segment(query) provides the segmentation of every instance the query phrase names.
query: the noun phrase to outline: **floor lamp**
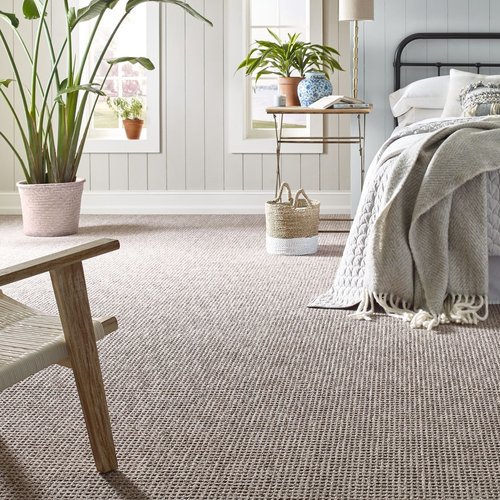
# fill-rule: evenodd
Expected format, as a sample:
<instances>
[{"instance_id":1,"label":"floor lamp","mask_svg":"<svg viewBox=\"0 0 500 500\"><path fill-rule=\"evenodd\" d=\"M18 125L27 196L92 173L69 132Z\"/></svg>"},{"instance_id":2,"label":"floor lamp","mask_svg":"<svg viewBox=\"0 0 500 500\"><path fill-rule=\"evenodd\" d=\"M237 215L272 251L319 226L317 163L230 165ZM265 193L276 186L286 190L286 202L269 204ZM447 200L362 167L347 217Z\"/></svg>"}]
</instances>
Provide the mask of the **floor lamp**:
<instances>
[{"instance_id":1,"label":"floor lamp","mask_svg":"<svg viewBox=\"0 0 500 500\"><path fill-rule=\"evenodd\" d=\"M340 0L339 5L339 21L354 21L353 50L353 97L358 99L358 54L359 32L359 21L366 20L374 20L374 0Z\"/></svg>"}]
</instances>

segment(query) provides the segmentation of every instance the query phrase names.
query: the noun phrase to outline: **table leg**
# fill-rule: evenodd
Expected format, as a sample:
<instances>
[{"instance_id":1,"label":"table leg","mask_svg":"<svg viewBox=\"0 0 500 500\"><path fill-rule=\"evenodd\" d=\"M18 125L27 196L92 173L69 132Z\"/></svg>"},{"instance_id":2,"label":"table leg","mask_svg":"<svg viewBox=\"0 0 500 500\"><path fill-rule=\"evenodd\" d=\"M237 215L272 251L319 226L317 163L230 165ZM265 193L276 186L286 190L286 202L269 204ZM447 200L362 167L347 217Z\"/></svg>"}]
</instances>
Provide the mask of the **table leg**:
<instances>
[{"instance_id":1,"label":"table leg","mask_svg":"<svg viewBox=\"0 0 500 500\"><path fill-rule=\"evenodd\" d=\"M276 141L276 177L275 194L277 198L281 183L281 146L283 126L283 115L282 113L278 119L275 113L273 115L275 127Z\"/></svg>"}]
</instances>

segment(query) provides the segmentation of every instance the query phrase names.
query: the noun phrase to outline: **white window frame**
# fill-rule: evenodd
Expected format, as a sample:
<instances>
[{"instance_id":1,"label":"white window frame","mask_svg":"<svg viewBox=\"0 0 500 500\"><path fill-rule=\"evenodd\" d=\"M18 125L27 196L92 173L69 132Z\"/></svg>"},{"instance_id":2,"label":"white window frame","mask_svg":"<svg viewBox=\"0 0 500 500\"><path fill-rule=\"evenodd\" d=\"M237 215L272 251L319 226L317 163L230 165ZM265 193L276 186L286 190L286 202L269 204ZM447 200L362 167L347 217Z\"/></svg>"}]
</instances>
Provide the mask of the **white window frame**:
<instances>
[{"instance_id":1,"label":"white window frame","mask_svg":"<svg viewBox=\"0 0 500 500\"><path fill-rule=\"evenodd\" d=\"M123 129L104 137L89 137L85 143L84 153L160 153L160 107L161 102L160 89L161 62L160 53L160 29L161 21L159 4L149 4L145 7L147 11L147 54L119 54L125 56L144 56L149 58L155 66L154 70L146 72L147 80L147 137L139 140L128 140Z\"/></svg>"},{"instance_id":2,"label":"white window frame","mask_svg":"<svg viewBox=\"0 0 500 500\"><path fill-rule=\"evenodd\" d=\"M274 129L253 131L247 130L251 108L250 102L252 89L250 78L245 76L243 70L235 73L235 69L244 58L249 46L250 0L232 0L228 4L228 14L226 18L226 86L227 90L226 103L226 120L228 124L228 140L230 153L273 153L276 149L276 138ZM323 44L323 0L310 0L310 42ZM323 136L323 118L319 116L310 116L308 129L296 129L286 128L284 132L287 136ZM283 144L282 153L308 153L315 154L322 153L324 149L322 144Z\"/></svg>"}]
</instances>

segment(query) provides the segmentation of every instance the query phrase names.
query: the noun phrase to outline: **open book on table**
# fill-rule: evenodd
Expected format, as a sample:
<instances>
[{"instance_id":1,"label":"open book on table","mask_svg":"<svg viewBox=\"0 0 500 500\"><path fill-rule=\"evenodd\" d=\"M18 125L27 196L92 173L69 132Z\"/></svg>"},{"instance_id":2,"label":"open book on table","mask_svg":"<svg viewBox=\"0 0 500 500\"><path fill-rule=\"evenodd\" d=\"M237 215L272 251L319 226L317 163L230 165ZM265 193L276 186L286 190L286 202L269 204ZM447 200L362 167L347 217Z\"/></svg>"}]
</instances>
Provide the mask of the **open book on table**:
<instances>
[{"instance_id":1,"label":"open book on table","mask_svg":"<svg viewBox=\"0 0 500 500\"><path fill-rule=\"evenodd\" d=\"M340 95L332 95L321 98L308 107L315 109L326 109L330 108L339 109L347 109L351 108L355 109L362 108L366 108L370 106L363 101L359 99L351 97Z\"/></svg>"}]
</instances>

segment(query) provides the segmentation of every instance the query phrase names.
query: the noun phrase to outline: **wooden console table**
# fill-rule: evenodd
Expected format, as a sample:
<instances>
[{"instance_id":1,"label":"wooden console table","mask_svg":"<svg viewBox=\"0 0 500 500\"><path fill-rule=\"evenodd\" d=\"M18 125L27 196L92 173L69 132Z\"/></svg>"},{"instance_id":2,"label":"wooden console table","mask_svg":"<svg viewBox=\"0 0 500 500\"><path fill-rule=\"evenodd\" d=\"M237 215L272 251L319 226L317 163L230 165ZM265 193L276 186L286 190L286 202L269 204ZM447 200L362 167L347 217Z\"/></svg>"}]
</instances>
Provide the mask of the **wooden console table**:
<instances>
[{"instance_id":1,"label":"wooden console table","mask_svg":"<svg viewBox=\"0 0 500 500\"><path fill-rule=\"evenodd\" d=\"M366 117L372 110L372 105L366 108L352 108L336 109L332 108L324 109L319 109L304 107L271 107L266 109L267 114L273 115L275 128L276 144L276 178L275 195L276 197L281 183L281 150L282 144L340 144L359 145L361 185L363 185L365 173L365 146L366 124ZM357 116L358 135L342 136L300 137L288 137L283 134L283 125L284 115L289 114L314 115L342 115L351 117ZM349 221L353 219L331 219L320 219L326 221ZM349 232L344 230L325 230L321 232Z\"/></svg>"}]
</instances>

